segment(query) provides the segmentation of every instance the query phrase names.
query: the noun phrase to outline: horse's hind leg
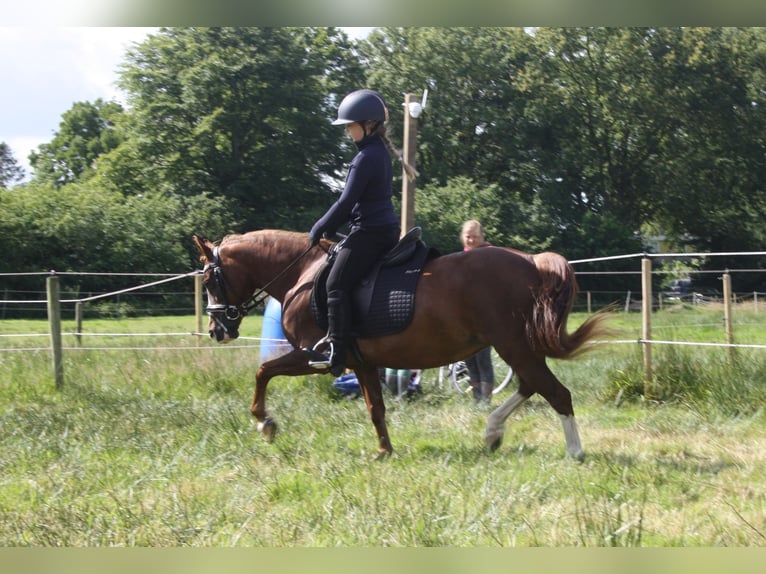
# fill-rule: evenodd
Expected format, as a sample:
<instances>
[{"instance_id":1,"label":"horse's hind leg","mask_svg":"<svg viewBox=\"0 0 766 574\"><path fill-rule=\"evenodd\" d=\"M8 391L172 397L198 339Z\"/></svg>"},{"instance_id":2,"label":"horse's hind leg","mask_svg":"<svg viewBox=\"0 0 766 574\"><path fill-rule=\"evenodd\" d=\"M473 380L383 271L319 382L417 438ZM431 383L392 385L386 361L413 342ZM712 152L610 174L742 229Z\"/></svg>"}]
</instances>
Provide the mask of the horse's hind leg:
<instances>
[{"instance_id":1,"label":"horse's hind leg","mask_svg":"<svg viewBox=\"0 0 766 574\"><path fill-rule=\"evenodd\" d=\"M510 415L530 397L521 392L522 383L519 389L491 413L488 417L484 435L485 444L494 451L501 445L505 430L505 422Z\"/></svg>"},{"instance_id":2,"label":"horse's hind leg","mask_svg":"<svg viewBox=\"0 0 766 574\"><path fill-rule=\"evenodd\" d=\"M372 422L376 430L379 443L376 458L380 459L392 454L393 450L388 433L385 418L385 404L383 398L382 389L377 368L373 367L357 368L355 372L359 381Z\"/></svg>"},{"instance_id":3,"label":"horse's hind leg","mask_svg":"<svg viewBox=\"0 0 766 574\"><path fill-rule=\"evenodd\" d=\"M489 416L485 433L485 442L491 447L496 448L502 438L504 423L508 416L529 397L536 392L543 396L560 416L565 437L567 454L574 459L582 460L584 455L574 415L570 391L558 380L545 363L544 359L538 359L516 367L516 372L520 381L519 390Z\"/></svg>"},{"instance_id":4,"label":"horse's hind leg","mask_svg":"<svg viewBox=\"0 0 766 574\"><path fill-rule=\"evenodd\" d=\"M543 396L560 416L565 437L567 454L577 460L582 460L584 455L574 414L570 392L556 377L542 359L538 364L534 365L524 376L532 389Z\"/></svg>"}]
</instances>

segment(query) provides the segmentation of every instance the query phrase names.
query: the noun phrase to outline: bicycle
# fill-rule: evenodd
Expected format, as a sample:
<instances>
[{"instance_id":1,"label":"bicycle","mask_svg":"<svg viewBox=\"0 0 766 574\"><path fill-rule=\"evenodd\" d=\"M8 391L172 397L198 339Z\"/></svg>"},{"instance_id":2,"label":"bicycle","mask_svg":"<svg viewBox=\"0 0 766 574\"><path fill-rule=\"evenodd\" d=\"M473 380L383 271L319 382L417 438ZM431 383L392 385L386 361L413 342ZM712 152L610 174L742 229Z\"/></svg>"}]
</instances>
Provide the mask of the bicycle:
<instances>
[{"instance_id":1,"label":"bicycle","mask_svg":"<svg viewBox=\"0 0 766 574\"><path fill-rule=\"evenodd\" d=\"M462 394L472 392L468 370L464 360L439 367L439 385L443 387L445 375L449 379L455 391ZM492 361L495 374L495 383L492 393L494 395L502 391L509 383L513 376L513 369L502 360L493 347L492 352Z\"/></svg>"}]
</instances>

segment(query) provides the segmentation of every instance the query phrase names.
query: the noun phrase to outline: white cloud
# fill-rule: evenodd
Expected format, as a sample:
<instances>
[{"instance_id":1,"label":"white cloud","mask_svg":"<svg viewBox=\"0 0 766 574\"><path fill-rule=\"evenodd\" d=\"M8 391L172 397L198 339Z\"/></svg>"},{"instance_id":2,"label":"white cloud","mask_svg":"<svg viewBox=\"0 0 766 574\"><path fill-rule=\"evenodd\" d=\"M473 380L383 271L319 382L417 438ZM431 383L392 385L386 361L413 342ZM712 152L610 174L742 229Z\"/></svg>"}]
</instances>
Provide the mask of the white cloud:
<instances>
[{"instance_id":1,"label":"white cloud","mask_svg":"<svg viewBox=\"0 0 766 574\"><path fill-rule=\"evenodd\" d=\"M0 27L0 74L4 87L0 92L0 141L6 142L21 165L29 173L27 158L31 151L51 139L61 120L61 116L77 101L94 101L99 98L122 101L122 95L116 87L118 65L133 42L140 42L157 28L15 27Z\"/></svg>"}]
</instances>

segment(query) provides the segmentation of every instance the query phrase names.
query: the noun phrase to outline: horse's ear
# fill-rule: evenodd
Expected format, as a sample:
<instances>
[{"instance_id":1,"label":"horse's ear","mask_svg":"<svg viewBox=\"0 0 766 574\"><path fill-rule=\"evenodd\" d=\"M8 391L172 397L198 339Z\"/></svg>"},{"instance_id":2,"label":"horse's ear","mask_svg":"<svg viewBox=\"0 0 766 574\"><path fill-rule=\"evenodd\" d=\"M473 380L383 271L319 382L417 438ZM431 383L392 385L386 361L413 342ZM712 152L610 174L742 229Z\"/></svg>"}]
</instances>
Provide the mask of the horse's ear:
<instances>
[{"instance_id":1,"label":"horse's ear","mask_svg":"<svg viewBox=\"0 0 766 574\"><path fill-rule=\"evenodd\" d=\"M201 255L200 260L204 263L213 260L211 242L197 234L193 234L193 239Z\"/></svg>"}]
</instances>

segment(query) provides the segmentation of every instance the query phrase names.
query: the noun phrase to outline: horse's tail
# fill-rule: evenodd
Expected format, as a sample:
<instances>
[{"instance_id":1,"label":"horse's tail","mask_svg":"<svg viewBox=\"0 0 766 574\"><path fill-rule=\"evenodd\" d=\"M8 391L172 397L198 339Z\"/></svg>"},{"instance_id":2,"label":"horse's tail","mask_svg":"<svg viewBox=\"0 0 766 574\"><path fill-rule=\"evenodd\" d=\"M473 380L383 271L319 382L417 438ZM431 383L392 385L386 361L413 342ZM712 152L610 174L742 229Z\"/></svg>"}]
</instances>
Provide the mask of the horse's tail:
<instances>
[{"instance_id":1,"label":"horse's tail","mask_svg":"<svg viewBox=\"0 0 766 574\"><path fill-rule=\"evenodd\" d=\"M563 256L552 252L545 252L532 256L540 276L540 284L533 294L535 300L531 320L527 322L527 336L537 350L542 351L546 356L563 359L571 358L587 350L585 343L607 332L604 322L606 315L595 315L588 318L572 333L567 333L567 320L578 291L574 270Z\"/></svg>"}]
</instances>

